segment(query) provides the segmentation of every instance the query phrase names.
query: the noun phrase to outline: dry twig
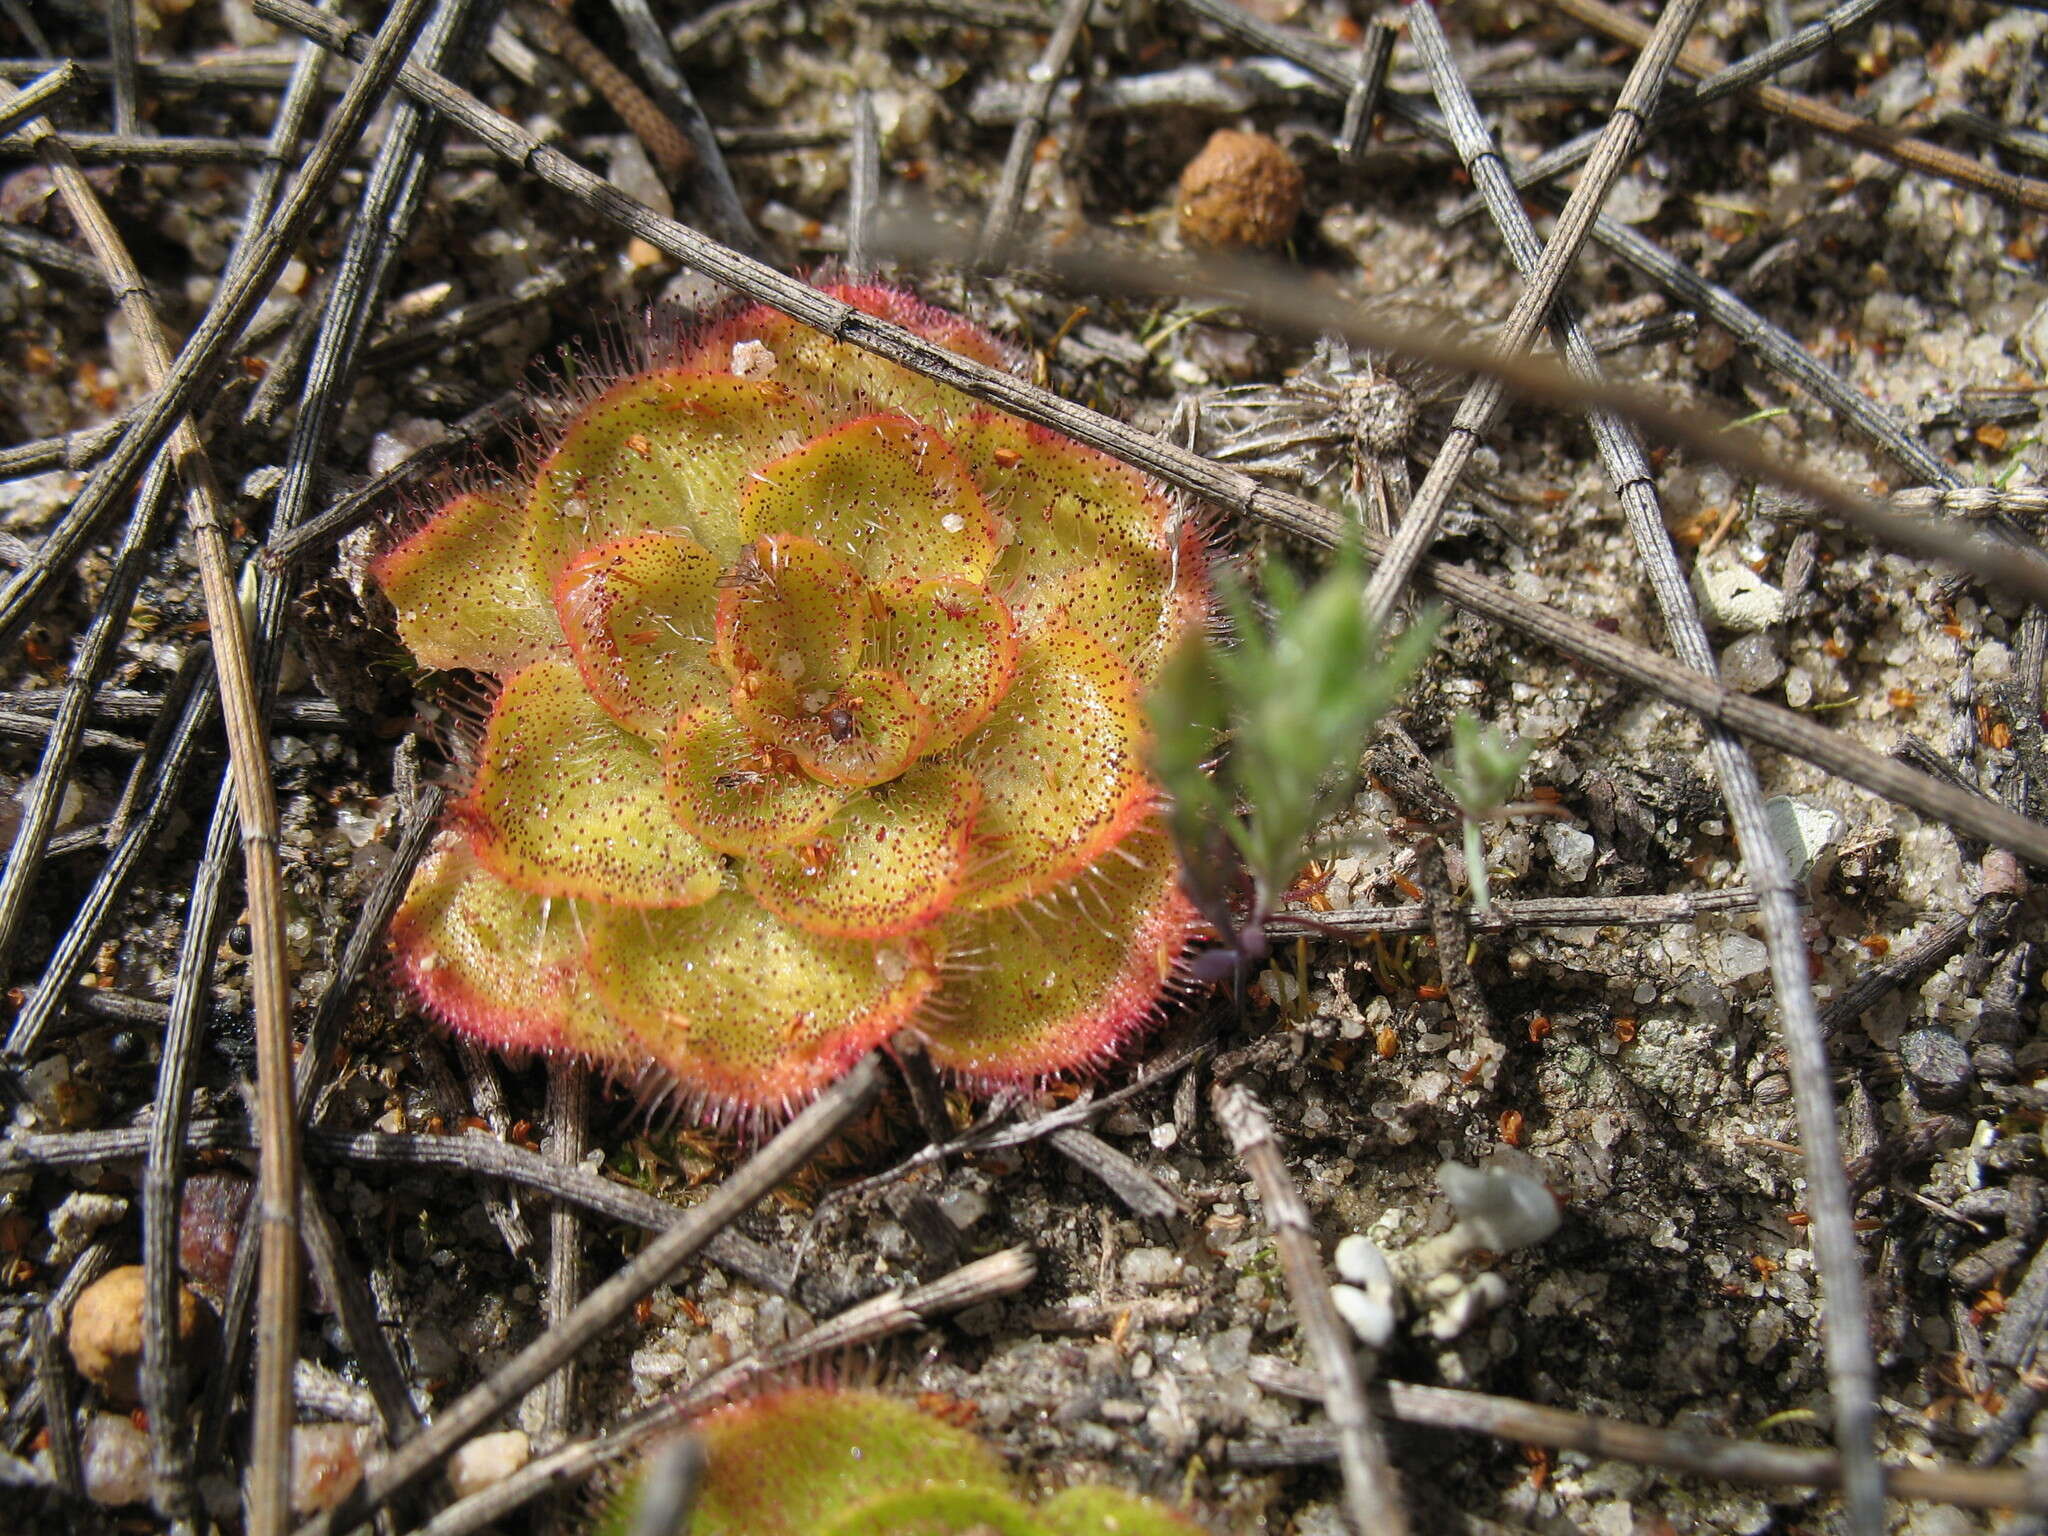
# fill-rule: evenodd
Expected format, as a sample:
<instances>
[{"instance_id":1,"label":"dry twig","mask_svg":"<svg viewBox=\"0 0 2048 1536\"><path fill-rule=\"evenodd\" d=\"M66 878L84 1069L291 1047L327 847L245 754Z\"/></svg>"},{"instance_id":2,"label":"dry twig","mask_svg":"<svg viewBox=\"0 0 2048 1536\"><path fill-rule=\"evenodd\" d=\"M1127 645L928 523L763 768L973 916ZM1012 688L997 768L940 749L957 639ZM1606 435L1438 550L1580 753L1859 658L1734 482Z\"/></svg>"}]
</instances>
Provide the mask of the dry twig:
<instances>
[{"instance_id":1,"label":"dry twig","mask_svg":"<svg viewBox=\"0 0 2048 1536\"><path fill-rule=\"evenodd\" d=\"M1236 1084L1217 1084L1212 1091L1212 1106L1219 1122L1256 1185L1280 1259L1300 1331L1321 1375L1323 1403L1337 1441L1346 1492L1345 1509L1357 1536L1403 1536L1409 1529L1396 1478L1365 1399L1365 1383L1349 1333L1333 1304L1313 1224L1285 1166L1269 1120L1249 1091Z\"/></svg>"},{"instance_id":2,"label":"dry twig","mask_svg":"<svg viewBox=\"0 0 2048 1536\"><path fill-rule=\"evenodd\" d=\"M791 1176L822 1146L866 1108L880 1088L881 1066L872 1054L829 1088L764 1147L625 1266L590 1293L558 1327L526 1347L513 1360L436 1417L431 1425L366 1474L362 1483L342 1504L299 1527L298 1536L332 1536L357 1524L425 1476L518 1397L577 1356L651 1290L672 1278L718 1231Z\"/></svg>"},{"instance_id":3,"label":"dry twig","mask_svg":"<svg viewBox=\"0 0 2048 1536\"><path fill-rule=\"evenodd\" d=\"M1536 927L1660 926L1694 921L1701 915L1755 910L1756 894L1746 889L1660 896L1514 899L1495 897L1484 912L1467 911L1464 924L1472 933L1498 933ZM1434 921L1429 903L1360 907L1317 914L1312 921L1279 914L1268 925L1269 934L1276 939L1320 936L1335 931L1359 936L1430 932Z\"/></svg>"},{"instance_id":4,"label":"dry twig","mask_svg":"<svg viewBox=\"0 0 2048 1536\"><path fill-rule=\"evenodd\" d=\"M2048 212L2048 183L2000 170L1925 141L1878 125L1824 102L1770 84L1745 87L1746 93L1767 110L1918 171L2036 212ZM1555 8L1610 38L1639 47L1649 32L1640 22L1600 0L1549 0ZM1710 77L1720 69L1719 61L1696 45L1679 53L1677 66L1695 77Z\"/></svg>"},{"instance_id":5,"label":"dry twig","mask_svg":"<svg viewBox=\"0 0 2048 1536\"><path fill-rule=\"evenodd\" d=\"M1499 1396L1389 1381L1371 1391L1376 1405L1397 1422L1490 1435L1512 1442L1545 1446L1755 1486L1842 1487L1842 1465L1835 1453L1661 1429L1551 1408ZM1882 1468L1887 1497L1985 1508L2009 1508L2048 1511L2048 1481L2038 1469L1987 1470L1955 1466ZM1234 1446L1229 1460L1244 1467L1289 1466L1335 1458L1338 1444L1332 1431L1312 1427L1274 1443ZM1317 1396L1321 1385L1313 1373L1267 1357L1256 1357L1250 1373L1261 1386L1293 1395Z\"/></svg>"},{"instance_id":6,"label":"dry twig","mask_svg":"<svg viewBox=\"0 0 2048 1536\"><path fill-rule=\"evenodd\" d=\"M1613 183L1634 152L1672 59L1691 29L1703 0L1675 0L1661 10L1653 38L1643 49L1609 121L1599 149L1581 177L1548 243L1525 273L1525 285L1494 340L1499 353L1512 356L1528 349L1544 326ZM1365 597L1374 626L1385 628L1423 553L1435 539L1452 492L1478 446L1496 423L1507 394L1501 381L1476 382L1460 402L1451 429L1370 578ZM1428 0L1412 0L1407 8L1412 38L1438 26L1433 9L1423 16ZM1437 49L1434 57L1448 64L1448 49Z\"/></svg>"},{"instance_id":7,"label":"dry twig","mask_svg":"<svg viewBox=\"0 0 2048 1536\"><path fill-rule=\"evenodd\" d=\"M1652 133L1665 131L1679 121L1692 118L1710 104L1793 66L1840 42L1893 0L1851 0L1823 17L1699 81L1687 95L1676 92L1659 109L1649 126ZM1586 161L1599 140L1595 130L1548 151L1512 171L1515 187L1524 190L1551 181ZM1482 209L1482 200L1475 196L1455 206L1438 220L1443 227L1450 227Z\"/></svg>"},{"instance_id":8,"label":"dry twig","mask_svg":"<svg viewBox=\"0 0 2048 1536\"><path fill-rule=\"evenodd\" d=\"M11 134L29 120L42 114L53 104L79 87L85 78L83 72L74 61L67 61L13 92L11 99L0 98L0 134Z\"/></svg>"},{"instance_id":9,"label":"dry twig","mask_svg":"<svg viewBox=\"0 0 2048 1536\"><path fill-rule=\"evenodd\" d=\"M256 1410L249 1517L257 1536L281 1531L286 1519L292 1372L298 1310L297 1135L290 1112L288 986L281 928L281 890L276 857L277 813L270 782L268 751L216 483L195 427L185 413L211 366L247 317L340 165L341 149L357 135L384 92L425 16L426 0L397 0L362 71L351 84L270 235L276 238L262 256L260 236L242 273L246 297L239 316L227 285L199 333L174 362L146 286L81 170L40 119L27 124L132 327L157 393L151 409L122 438L78 501L108 503L164 434L186 486L228 730L256 955L252 966L257 1015L260 1146L259 1204L263 1238Z\"/></svg>"},{"instance_id":10,"label":"dry twig","mask_svg":"<svg viewBox=\"0 0 2048 1536\"><path fill-rule=\"evenodd\" d=\"M881 195L881 148L873 92L861 91L855 97L850 143L846 269L855 278L871 275L875 266L873 247L874 222Z\"/></svg>"},{"instance_id":11,"label":"dry twig","mask_svg":"<svg viewBox=\"0 0 2048 1536\"><path fill-rule=\"evenodd\" d=\"M739 1392L750 1383L828 1355L870 1344L936 1317L1011 1295L1027 1287L1036 1276L1036 1263L1028 1249L1011 1248L966 1265L933 1282L871 1298L780 1345L733 1362L665 1402L634 1417L596 1439L573 1444L533 1462L513 1476L446 1509L420 1529L416 1536L467 1536L499 1520L554 1487L562 1486L626 1455L653 1436Z\"/></svg>"},{"instance_id":12,"label":"dry twig","mask_svg":"<svg viewBox=\"0 0 2048 1536\"><path fill-rule=\"evenodd\" d=\"M584 1067L571 1059L560 1058L549 1061L546 1104L548 1133L542 1152L548 1160L567 1167L580 1166L588 1138L589 1085ZM583 1227L576 1209L568 1202L557 1202L549 1214L548 1253L543 1294L544 1332L563 1326L583 1296ZM551 1450L575 1429L576 1364L573 1357L537 1387L541 1408L540 1445Z\"/></svg>"},{"instance_id":13,"label":"dry twig","mask_svg":"<svg viewBox=\"0 0 2048 1536\"><path fill-rule=\"evenodd\" d=\"M515 0L515 11L521 23L546 50L554 54L594 89L636 136L671 183L689 169L696 155L685 133L660 107L550 0Z\"/></svg>"},{"instance_id":14,"label":"dry twig","mask_svg":"<svg viewBox=\"0 0 2048 1536\"><path fill-rule=\"evenodd\" d=\"M1022 115L1016 124L976 247L975 265L984 271L1004 260L1022 207L1035 154L1055 97L1090 9L1089 0L1067 0L1051 38L1030 72L1030 89Z\"/></svg>"},{"instance_id":15,"label":"dry twig","mask_svg":"<svg viewBox=\"0 0 2048 1536\"><path fill-rule=\"evenodd\" d=\"M1435 837L1426 835L1415 842L1415 880L1423 892L1442 985L1454 1016L1469 1038L1498 1046L1498 1034L1493 1013L1466 957L1470 915L1453 898L1442 848Z\"/></svg>"}]
</instances>

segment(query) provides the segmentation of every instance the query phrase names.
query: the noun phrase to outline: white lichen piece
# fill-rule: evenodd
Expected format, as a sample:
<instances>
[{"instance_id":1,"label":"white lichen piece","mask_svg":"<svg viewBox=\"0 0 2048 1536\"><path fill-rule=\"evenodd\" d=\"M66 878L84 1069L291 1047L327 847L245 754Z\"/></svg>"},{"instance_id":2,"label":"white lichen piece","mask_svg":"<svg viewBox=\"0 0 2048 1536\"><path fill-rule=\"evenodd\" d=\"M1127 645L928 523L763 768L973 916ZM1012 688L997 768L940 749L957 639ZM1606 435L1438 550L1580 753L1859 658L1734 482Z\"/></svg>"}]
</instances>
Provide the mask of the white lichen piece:
<instances>
[{"instance_id":1,"label":"white lichen piece","mask_svg":"<svg viewBox=\"0 0 2048 1536\"><path fill-rule=\"evenodd\" d=\"M1786 796L1775 796L1765 803L1771 835L1784 854L1796 880L1805 880L1819 862L1840 840L1845 824L1841 816L1828 807Z\"/></svg>"},{"instance_id":2,"label":"white lichen piece","mask_svg":"<svg viewBox=\"0 0 2048 1536\"><path fill-rule=\"evenodd\" d=\"M1391 1338L1399 1316L1399 1295L1393 1270L1378 1246L1365 1236L1353 1234L1340 1241L1333 1255L1335 1267L1345 1283L1329 1288L1334 1307L1363 1343L1374 1349L1384 1348Z\"/></svg>"},{"instance_id":3,"label":"white lichen piece","mask_svg":"<svg viewBox=\"0 0 2048 1536\"><path fill-rule=\"evenodd\" d=\"M1404 1286L1427 1307L1442 1296L1432 1291L1433 1282L1453 1272L1468 1255L1480 1251L1504 1253L1539 1242L1554 1232L1562 1216L1556 1200L1538 1175L1499 1157L1482 1170L1447 1161L1439 1167L1438 1178L1457 1218L1449 1230L1395 1255L1391 1262Z\"/></svg>"},{"instance_id":4,"label":"white lichen piece","mask_svg":"<svg viewBox=\"0 0 2048 1536\"><path fill-rule=\"evenodd\" d=\"M147 1502L150 1491L149 1442L147 1433L125 1415L98 1413L88 1419L82 1439L81 1469L85 1494L90 1501L104 1507L119 1507Z\"/></svg>"},{"instance_id":5,"label":"white lichen piece","mask_svg":"<svg viewBox=\"0 0 2048 1536\"><path fill-rule=\"evenodd\" d=\"M1787 602L1782 590L1766 581L1731 555L1715 555L1701 561L1694 569L1692 585L1705 617L1712 627L1744 634L1765 629L1785 618Z\"/></svg>"},{"instance_id":6,"label":"white lichen piece","mask_svg":"<svg viewBox=\"0 0 2048 1536\"><path fill-rule=\"evenodd\" d=\"M1480 1170L1447 1161L1438 1170L1439 1183L1460 1217L1453 1231L1463 1228L1473 1247L1504 1253L1541 1242L1555 1232L1562 1217L1556 1198L1539 1178L1496 1162Z\"/></svg>"},{"instance_id":7,"label":"white lichen piece","mask_svg":"<svg viewBox=\"0 0 2048 1536\"><path fill-rule=\"evenodd\" d=\"M91 1243L101 1230L126 1217L131 1203L123 1197L89 1191L73 1191L46 1217L52 1243L46 1263L53 1269L62 1269Z\"/></svg>"},{"instance_id":8,"label":"white lichen piece","mask_svg":"<svg viewBox=\"0 0 2048 1536\"><path fill-rule=\"evenodd\" d=\"M1391 1294L1394 1287L1393 1274L1382 1251L1370 1238L1359 1234L1352 1234L1339 1241L1334 1253L1335 1268L1344 1280L1371 1293Z\"/></svg>"},{"instance_id":9,"label":"white lichen piece","mask_svg":"<svg viewBox=\"0 0 2048 1536\"><path fill-rule=\"evenodd\" d=\"M1348 1284L1335 1284L1330 1287L1330 1296L1334 1308L1362 1343L1373 1350L1384 1349L1392 1338L1397 1319L1393 1308L1384 1300L1369 1295L1364 1291Z\"/></svg>"},{"instance_id":10,"label":"white lichen piece","mask_svg":"<svg viewBox=\"0 0 2048 1536\"><path fill-rule=\"evenodd\" d=\"M1459 1286L1443 1305L1430 1314L1427 1331L1437 1341L1448 1341L1459 1337L1474 1323L1506 1302L1509 1295L1508 1283L1499 1274L1488 1271Z\"/></svg>"}]
</instances>

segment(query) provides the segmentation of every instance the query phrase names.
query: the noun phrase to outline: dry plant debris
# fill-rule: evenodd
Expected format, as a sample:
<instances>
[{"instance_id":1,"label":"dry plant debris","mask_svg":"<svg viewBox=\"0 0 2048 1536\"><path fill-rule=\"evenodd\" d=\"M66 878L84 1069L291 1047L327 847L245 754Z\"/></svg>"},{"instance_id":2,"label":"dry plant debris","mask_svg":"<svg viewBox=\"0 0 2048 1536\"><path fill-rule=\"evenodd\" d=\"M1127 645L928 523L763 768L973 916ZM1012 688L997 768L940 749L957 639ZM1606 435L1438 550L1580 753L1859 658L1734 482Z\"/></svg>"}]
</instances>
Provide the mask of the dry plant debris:
<instances>
[{"instance_id":1,"label":"dry plant debris","mask_svg":"<svg viewBox=\"0 0 2048 1536\"><path fill-rule=\"evenodd\" d=\"M2027 9L1700 4L1628 16L1585 0L1359 14L1320 0L1099 3L581 0L553 23L466 0L403 8L383 40L410 96L363 87L374 130L334 115L356 72L246 0L0 7L0 359L1 820L11 1122L0 1145L0 1440L23 1528L80 1529L91 1492L154 1524L276 1532L323 1494L441 1534L580 1512L575 1486L676 1415L816 1361L975 1427L1035 1496L1071 1477L1139 1491L1218 1531L1338 1532L1378 1441L1416 1529L1877 1530L1877 1463L1903 1531L2037 1530L2045 1235L2041 903L2024 861L2042 853L2041 402L2048 350L2039 122L2048 23ZM738 1137L671 1124L583 1074L452 1045L383 976L381 938L452 787L471 783L449 697L416 691L371 567L392 482L429 507L509 424L554 439L528 364L650 301L725 302L722 284L1201 495L1235 538L1309 564L1360 504L1383 615L1430 589L1457 610L1288 901L1245 1012L1194 1004L1100 1077L973 1102L869 1061L767 1165ZM1436 1167L1524 1156L1564 1204L1555 1235L1464 1276L1497 1302L1449 1338L1397 1325L1363 1384L1328 1380L1307 1284L1346 1236L1413 1253L1451 1225ZM1268 137L1300 166L1302 211L1265 287L1181 257L1179 174L1217 131ZM905 211L952 230L881 276L968 316L1027 358L1025 379L946 360L787 274L886 261ZM141 1423L74 1371L65 1327L95 1279L142 1261ZM1530 745L1519 805L1476 829L1488 910L1440 777L1462 712ZM1540 398L1499 411L1448 337L1523 349L1547 326L1567 367L1501 365ZM1210 1107L1212 1079L1263 1107L1266 1186L1298 1197L1279 1225ZM181 1248L223 1311L222 1359L200 1372L177 1344ZM247 792L276 785L274 827L250 803L251 890L216 715L225 703ZM532 1459L448 1482L461 1440L524 1432ZM303 1205L215 1189L260 1147ZM360 62L388 15L344 5L325 41ZM297 1491L251 1444L288 1445L336 1449ZM251 1324L256 1260L269 1247L268 1319Z\"/></svg>"}]
</instances>

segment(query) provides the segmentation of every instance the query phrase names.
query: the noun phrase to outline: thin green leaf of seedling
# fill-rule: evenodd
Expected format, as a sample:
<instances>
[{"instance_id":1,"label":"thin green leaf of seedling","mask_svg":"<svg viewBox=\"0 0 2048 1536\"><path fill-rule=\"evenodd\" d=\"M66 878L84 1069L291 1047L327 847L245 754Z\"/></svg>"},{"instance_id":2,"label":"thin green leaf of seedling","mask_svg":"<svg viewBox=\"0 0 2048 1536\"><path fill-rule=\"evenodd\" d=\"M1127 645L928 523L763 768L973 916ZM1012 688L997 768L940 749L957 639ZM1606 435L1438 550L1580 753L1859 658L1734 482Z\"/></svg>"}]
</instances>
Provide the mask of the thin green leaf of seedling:
<instances>
[{"instance_id":1,"label":"thin green leaf of seedling","mask_svg":"<svg viewBox=\"0 0 2048 1536\"><path fill-rule=\"evenodd\" d=\"M2026 450L2038 445L2040 438L2030 435L2013 444L2011 454L1992 481L1993 486L2000 490L2008 489L2011 481L2026 464Z\"/></svg>"},{"instance_id":2,"label":"thin green leaf of seedling","mask_svg":"<svg viewBox=\"0 0 2048 1536\"><path fill-rule=\"evenodd\" d=\"M1483 912L1490 906L1490 888L1480 825L1498 814L1510 803L1531 750L1531 744L1511 740L1467 711L1461 711L1452 721L1453 759L1451 771L1444 776L1446 786L1460 807L1467 876L1477 909Z\"/></svg>"},{"instance_id":3,"label":"thin green leaf of seedling","mask_svg":"<svg viewBox=\"0 0 2048 1536\"><path fill-rule=\"evenodd\" d=\"M1731 432L1791 414L1788 407L1771 407L1759 410L1724 424L1720 429L1723 433Z\"/></svg>"},{"instance_id":4,"label":"thin green leaf of seedling","mask_svg":"<svg viewBox=\"0 0 2048 1536\"><path fill-rule=\"evenodd\" d=\"M1306 590L1284 566L1268 561L1262 574L1271 621L1262 623L1247 589L1230 571L1217 574L1219 598L1237 639L1233 646L1192 639L1170 659L1150 700L1156 773L1171 797L1169 827L1180 850L1189 894L1234 949L1239 964L1266 954L1263 926L1305 858L1316 827L1350 798L1368 735L1422 664L1439 625L1434 614L1422 617L1388 647L1367 622L1361 599L1365 563L1355 545L1343 549L1324 579ZM1249 893L1228 890L1220 869L1238 866ZM1226 732L1230 746L1211 771L1219 737Z\"/></svg>"}]
</instances>

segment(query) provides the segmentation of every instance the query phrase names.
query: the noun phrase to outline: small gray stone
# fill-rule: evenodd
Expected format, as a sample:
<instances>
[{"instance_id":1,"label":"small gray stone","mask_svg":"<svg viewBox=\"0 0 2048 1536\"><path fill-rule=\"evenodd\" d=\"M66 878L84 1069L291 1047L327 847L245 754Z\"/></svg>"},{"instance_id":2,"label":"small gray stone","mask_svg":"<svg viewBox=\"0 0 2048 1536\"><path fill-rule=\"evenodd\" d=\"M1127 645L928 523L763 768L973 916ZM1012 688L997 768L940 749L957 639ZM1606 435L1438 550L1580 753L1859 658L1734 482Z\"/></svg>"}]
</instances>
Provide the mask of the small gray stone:
<instances>
[{"instance_id":1,"label":"small gray stone","mask_svg":"<svg viewBox=\"0 0 2048 1536\"><path fill-rule=\"evenodd\" d=\"M989 1302L965 1309L954 1317L955 1324L964 1332L973 1337L987 1337L994 1334L1003 1322L1003 1311L999 1303Z\"/></svg>"},{"instance_id":2,"label":"small gray stone","mask_svg":"<svg viewBox=\"0 0 2048 1536\"><path fill-rule=\"evenodd\" d=\"M937 1197L938 1205L950 1222L961 1231L968 1230L988 1214L989 1204L985 1197L972 1189L956 1187L945 1191Z\"/></svg>"},{"instance_id":3,"label":"small gray stone","mask_svg":"<svg viewBox=\"0 0 2048 1536\"><path fill-rule=\"evenodd\" d=\"M1899 1052L1905 1072L1924 1102L1946 1105L1954 1104L1965 1096L1974 1083L1974 1072L1969 1053L1962 1043L1946 1030L1938 1027L1926 1027L1906 1033L1899 1041Z\"/></svg>"},{"instance_id":4,"label":"small gray stone","mask_svg":"<svg viewBox=\"0 0 2048 1536\"><path fill-rule=\"evenodd\" d=\"M1971 1060L1977 1076L1981 1079L2003 1082L2011 1081L2017 1074L2016 1054L2010 1045L1995 1042L1977 1045L1972 1053Z\"/></svg>"},{"instance_id":5,"label":"small gray stone","mask_svg":"<svg viewBox=\"0 0 2048 1536\"><path fill-rule=\"evenodd\" d=\"M1575 884L1584 880L1589 872L1596 850L1595 840L1579 828L1565 823L1555 822L1546 825L1543 836L1554 866L1560 879L1567 883Z\"/></svg>"},{"instance_id":6,"label":"small gray stone","mask_svg":"<svg viewBox=\"0 0 2048 1536\"><path fill-rule=\"evenodd\" d=\"M1225 1329L1210 1340L1207 1346L1208 1362L1212 1371L1220 1377L1232 1377L1244 1372L1250 1354L1251 1332L1250 1327L1238 1326Z\"/></svg>"},{"instance_id":7,"label":"small gray stone","mask_svg":"<svg viewBox=\"0 0 2048 1536\"><path fill-rule=\"evenodd\" d=\"M1718 1028L1726 1023L1730 1013L1730 1002L1723 990L1704 972L1695 970L1687 974L1673 994L1677 1002L1690 1009L1711 1027Z\"/></svg>"},{"instance_id":8,"label":"small gray stone","mask_svg":"<svg viewBox=\"0 0 2048 1536\"><path fill-rule=\"evenodd\" d=\"M82 1447L82 1472L86 1496L98 1505L113 1507L144 1503L150 1492L149 1437L125 1415L99 1413L87 1420Z\"/></svg>"},{"instance_id":9,"label":"small gray stone","mask_svg":"<svg viewBox=\"0 0 2048 1536\"><path fill-rule=\"evenodd\" d=\"M1786 670L1774 637L1767 633L1744 635L1726 647L1719 658L1723 682L1746 693L1759 693L1775 684Z\"/></svg>"},{"instance_id":10,"label":"small gray stone","mask_svg":"<svg viewBox=\"0 0 2048 1536\"><path fill-rule=\"evenodd\" d=\"M1840 840L1844 824L1841 816L1828 807L1784 796L1777 796L1767 801L1765 807L1772 836L1783 852L1795 879L1806 880L1818 863Z\"/></svg>"},{"instance_id":11,"label":"small gray stone","mask_svg":"<svg viewBox=\"0 0 2048 1536\"><path fill-rule=\"evenodd\" d=\"M1766 971L1769 963L1768 950L1761 941L1743 934L1727 934L1722 936L1719 957L1722 976L1730 980L1739 980Z\"/></svg>"},{"instance_id":12,"label":"small gray stone","mask_svg":"<svg viewBox=\"0 0 2048 1536\"><path fill-rule=\"evenodd\" d=\"M1123 1256L1120 1265L1121 1276L1127 1284L1140 1289L1154 1289L1174 1284L1179 1279L1182 1267L1181 1260L1170 1248L1147 1247L1132 1250Z\"/></svg>"}]
</instances>

